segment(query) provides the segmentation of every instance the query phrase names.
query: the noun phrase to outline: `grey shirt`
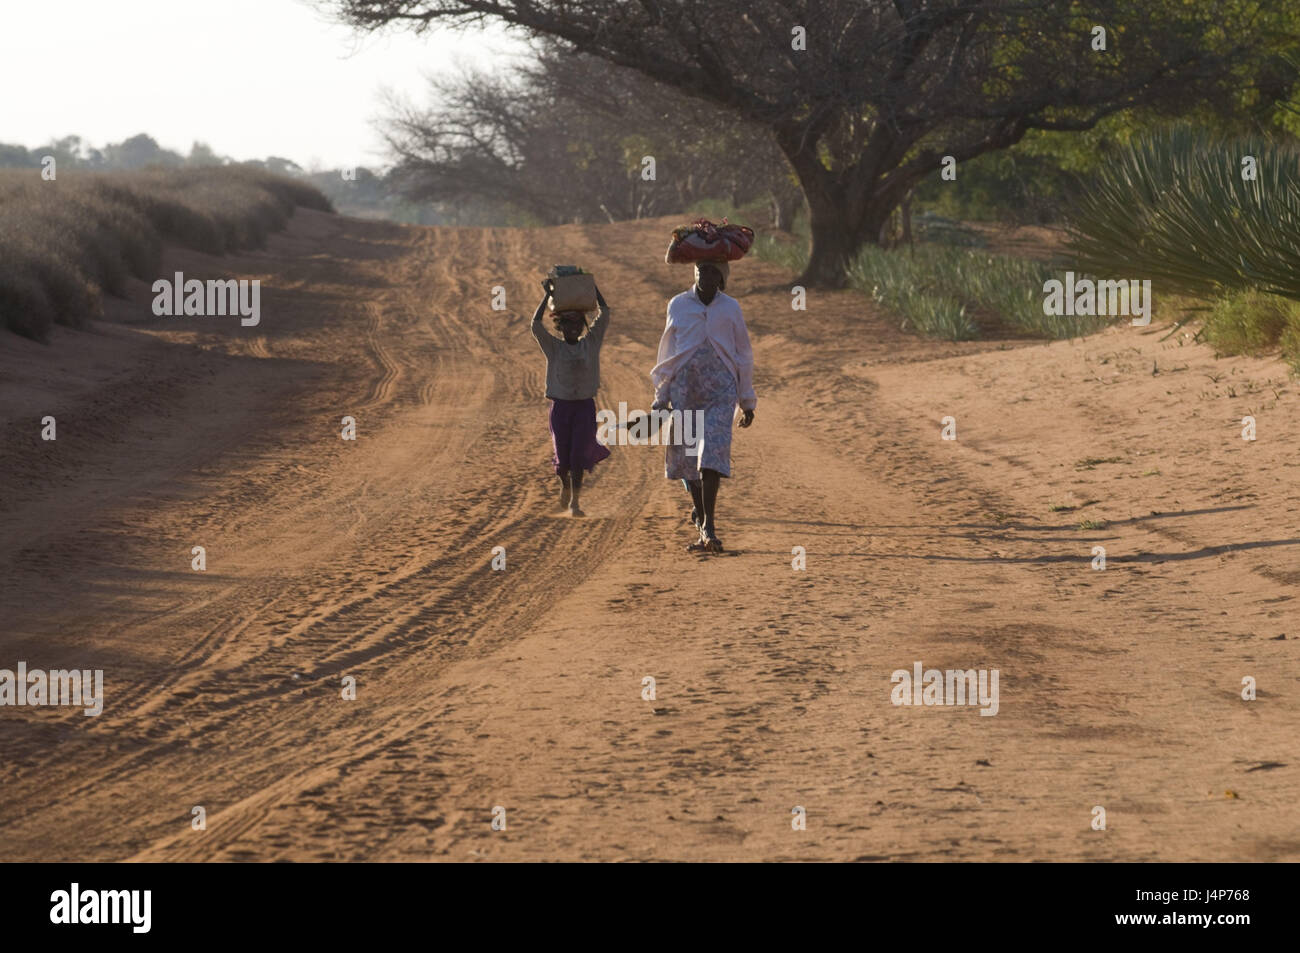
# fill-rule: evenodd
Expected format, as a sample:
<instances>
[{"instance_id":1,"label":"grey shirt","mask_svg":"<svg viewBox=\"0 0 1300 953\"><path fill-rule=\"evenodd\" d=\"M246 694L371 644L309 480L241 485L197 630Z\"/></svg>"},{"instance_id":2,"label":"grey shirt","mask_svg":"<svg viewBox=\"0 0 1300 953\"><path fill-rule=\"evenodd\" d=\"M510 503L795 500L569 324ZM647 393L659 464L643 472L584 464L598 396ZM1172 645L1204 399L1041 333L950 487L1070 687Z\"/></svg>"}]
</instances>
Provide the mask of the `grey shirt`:
<instances>
[{"instance_id":1,"label":"grey shirt","mask_svg":"<svg viewBox=\"0 0 1300 953\"><path fill-rule=\"evenodd\" d=\"M609 319L608 311L601 311L592 323L589 330L577 343L572 345L550 334L539 317L532 322L531 331L547 359L546 398L560 400L581 400L595 397L600 383L599 354Z\"/></svg>"}]
</instances>

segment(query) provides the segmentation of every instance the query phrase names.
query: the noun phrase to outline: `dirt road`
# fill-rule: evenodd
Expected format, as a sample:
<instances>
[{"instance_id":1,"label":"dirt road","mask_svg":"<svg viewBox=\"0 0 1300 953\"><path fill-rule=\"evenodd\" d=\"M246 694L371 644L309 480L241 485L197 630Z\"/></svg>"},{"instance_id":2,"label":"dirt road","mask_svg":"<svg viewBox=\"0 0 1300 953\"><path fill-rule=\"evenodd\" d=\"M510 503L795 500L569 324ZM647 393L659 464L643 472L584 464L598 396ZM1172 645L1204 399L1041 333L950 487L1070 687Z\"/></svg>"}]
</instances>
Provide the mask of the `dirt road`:
<instances>
[{"instance_id":1,"label":"dirt road","mask_svg":"<svg viewBox=\"0 0 1300 953\"><path fill-rule=\"evenodd\" d=\"M598 407L649 408L649 372L668 297L689 286L689 271L661 264L671 220L538 230L407 228L301 211L265 251L224 259L171 251L161 272L262 279L262 320L151 317L146 286L89 334L61 333L51 348L8 336L0 343L0 400L7 439L0 454L0 667L103 669L105 708L97 718L66 708L0 707L0 833L8 860L542 860L547 859L1300 860L1300 608L1300 392L1276 360L1218 359L1183 335L1122 327L1082 342L941 344L905 336L856 293L812 293L807 312L790 311L790 274L757 259L734 265L729 289L744 307L756 351L757 419L737 436L719 507L726 556L687 556L686 494L663 478L661 448L618 447L587 484L584 520L557 512L546 427L543 360L527 330L545 267L576 261L595 271L613 310ZM999 671L997 715L974 706L893 705L891 672L923 668ZM57 441L39 439L44 415L57 418ZM494 285L508 290L508 312L491 310ZM355 417L358 440L339 439L344 415ZM1256 417L1257 440L1240 439L1244 415ZM206 571L191 569L193 546L206 548ZM941 440L943 417L954 417L957 440ZM506 570L492 570L493 547L505 547Z\"/></svg>"}]
</instances>

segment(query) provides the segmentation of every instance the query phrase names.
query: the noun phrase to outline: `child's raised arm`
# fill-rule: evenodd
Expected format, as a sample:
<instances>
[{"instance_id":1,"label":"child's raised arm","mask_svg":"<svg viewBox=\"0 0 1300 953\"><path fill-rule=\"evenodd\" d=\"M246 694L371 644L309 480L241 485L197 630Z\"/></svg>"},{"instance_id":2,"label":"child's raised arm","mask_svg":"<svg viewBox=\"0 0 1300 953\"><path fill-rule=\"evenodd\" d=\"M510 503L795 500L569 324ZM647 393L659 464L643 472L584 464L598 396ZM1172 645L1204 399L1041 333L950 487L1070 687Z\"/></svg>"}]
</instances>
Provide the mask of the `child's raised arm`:
<instances>
[{"instance_id":1,"label":"child's raised arm","mask_svg":"<svg viewBox=\"0 0 1300 953\"><path fill-rule=\"evenodd\" d=\"M598 341L602 340L608 324L610 316L610 310L597 285L595 291L599 309L597 316L592 323L591 328L591 334Z\"/></svg>"},{"instance_id":2,"label":"child's raised arm","mask_svg":"<svg viewBox=\"0 0 1300 953\"><path fill-rule=\"evenodd\" d=\"M551 290L549 280L542 282L544 293L531 322L531 332L544 353L549 357L551 349L556 341L544 328L542 319Z\"/></svg>"}]
</instances>

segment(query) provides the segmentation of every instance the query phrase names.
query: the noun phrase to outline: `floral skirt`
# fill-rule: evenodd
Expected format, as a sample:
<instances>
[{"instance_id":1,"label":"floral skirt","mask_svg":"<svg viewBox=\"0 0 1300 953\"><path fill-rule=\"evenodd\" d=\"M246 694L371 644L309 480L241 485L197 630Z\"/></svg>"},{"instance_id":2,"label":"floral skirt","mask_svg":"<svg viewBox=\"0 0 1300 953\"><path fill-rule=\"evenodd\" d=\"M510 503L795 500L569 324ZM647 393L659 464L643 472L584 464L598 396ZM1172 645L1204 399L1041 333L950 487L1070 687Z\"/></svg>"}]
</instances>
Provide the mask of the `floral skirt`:
<instances>
[{"instance_id":1,"label":"floral skirt","mask_svg":"<svg viewBox=\"0 0 1300 953\"><path fill-rule=\"evenodd\" d=\"M738 396L736 378L707 341L695 350L687 362L678 369L669 384L669 398L673 411L680 410L683 418L689 413L703 411L703 434L697 434L695 447L687 447L678 439L665 448L665 476L669 479L699 480L701 468L717 470L722 476L730 476L730 454L733 422ZM698 455L687 455L687 449L699 451Z\"/></svg>"}]
</instances>

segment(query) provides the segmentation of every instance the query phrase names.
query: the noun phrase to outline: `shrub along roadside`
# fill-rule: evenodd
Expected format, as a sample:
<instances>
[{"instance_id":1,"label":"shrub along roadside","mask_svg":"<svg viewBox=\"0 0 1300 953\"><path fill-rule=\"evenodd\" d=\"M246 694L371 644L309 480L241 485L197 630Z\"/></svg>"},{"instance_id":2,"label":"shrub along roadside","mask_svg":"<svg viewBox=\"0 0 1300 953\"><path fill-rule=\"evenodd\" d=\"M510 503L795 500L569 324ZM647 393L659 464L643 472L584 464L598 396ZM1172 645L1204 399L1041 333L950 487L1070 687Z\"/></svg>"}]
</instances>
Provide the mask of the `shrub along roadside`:
<instances>
[{"instance_id":1,"label":"shrub along roadside","mask_svg":"<svg viewBox=\"0 0 1300 953\"><path fill-rule=\"evenodd\" d=\"M865 292L901 318L901 327L924 335L954 340L967 340L980 337L980 319L1031 336L1055 339L1077 337L1100 330L1109 320L1103 317L1046 315L1043 310L1043 283L1050 277L1059 277L1059 270L1037 261L1007 256L995 256L971 247L983 239L960 223L920 214L913 222L919 240L914 246L889 249L867 245L848 268L850 286ZM793 239L758 233L751 253L797 273L806 266L808 235L796 232Z\"/></svg>"},{"instance_id":2,"label":"shrub along roadside","mask_svg":"<svg viewBox=\"0 0 1300 953\"><path fill-rule=\"evenodd\" d=\"M1026 335L1050 338L1078 337L1101 329L1110 319L1106 317L1044 314L1044 282L1054 275L1054 269L1045 263L962 248L926 244L890 251L867 246L849 267L850 285L871 294L879 303L903 316L903 327L952 340L969 340L981 335L976 316L984 314L995 322Z\"/></svg>"},{"instance_id":3,"label":"shrub along roadside","mask_svg":"<svg viewBox=\"0 0 1300 953\"><path fill-rule=\"evenodd\" d=\"M333 212L327 199L313 186L247 166L216 166L114 173L62 172L55 181L41 180L38 169L0 170L0 324L16 333L45 342L54 323L80 328L102 312L101 294L123 295L130 276L148 280L157 267L164 241L212 254L263 246L269 233L282 229L297 206Z\"/></svg>"},{"instance_id":4,"label":"shrub along roadside","mask_svg":"<svg viewBox=\"0 0 1300 953\"><path fill-rule=\"evenodd\" d=\"M1202 334L1217 353L1261 356L1280 350L1294 372L1300 375L1300 303L1253 290L1225 295L1214 302L1204 318Z\"/></svg>"},{"instance_id":5,"label":"shrub along roadside","mask_svg":"<svg viewBox=\"0 0 1300 953\"><path fill-rule=\"evenodd\" d=\"M1207 302L1201 335L1221 354L1260 354L1280 350L1295 372L1300 373L1300 192L1300 150L1295 145L1254 136L1228 141L1191 127L1179 126L1142 137L1101 168L1078 197L1070 216L1071 246L1083 267L1102 273L1149 277L1161 293Z\"/></svg>"},{"instance_id":6,"label":"shrub along roadside","mask_svg":"<svg viewBox=\"0 0 1300 953\"><path fill-rule=\"evenodd\" d=\"M1296 250L1300 242L1300 152L1295 147L1255 137L1220 142L1206 132L1181 126L1143 137L1106 164L1081 192L1070 215L1071 246L1082 268L1102 274L1138 274L1167 293L1182 293L1210 300L1232 292L1256 289L1300 301L1300 278Z\"/></svg>"}]
</instances>

